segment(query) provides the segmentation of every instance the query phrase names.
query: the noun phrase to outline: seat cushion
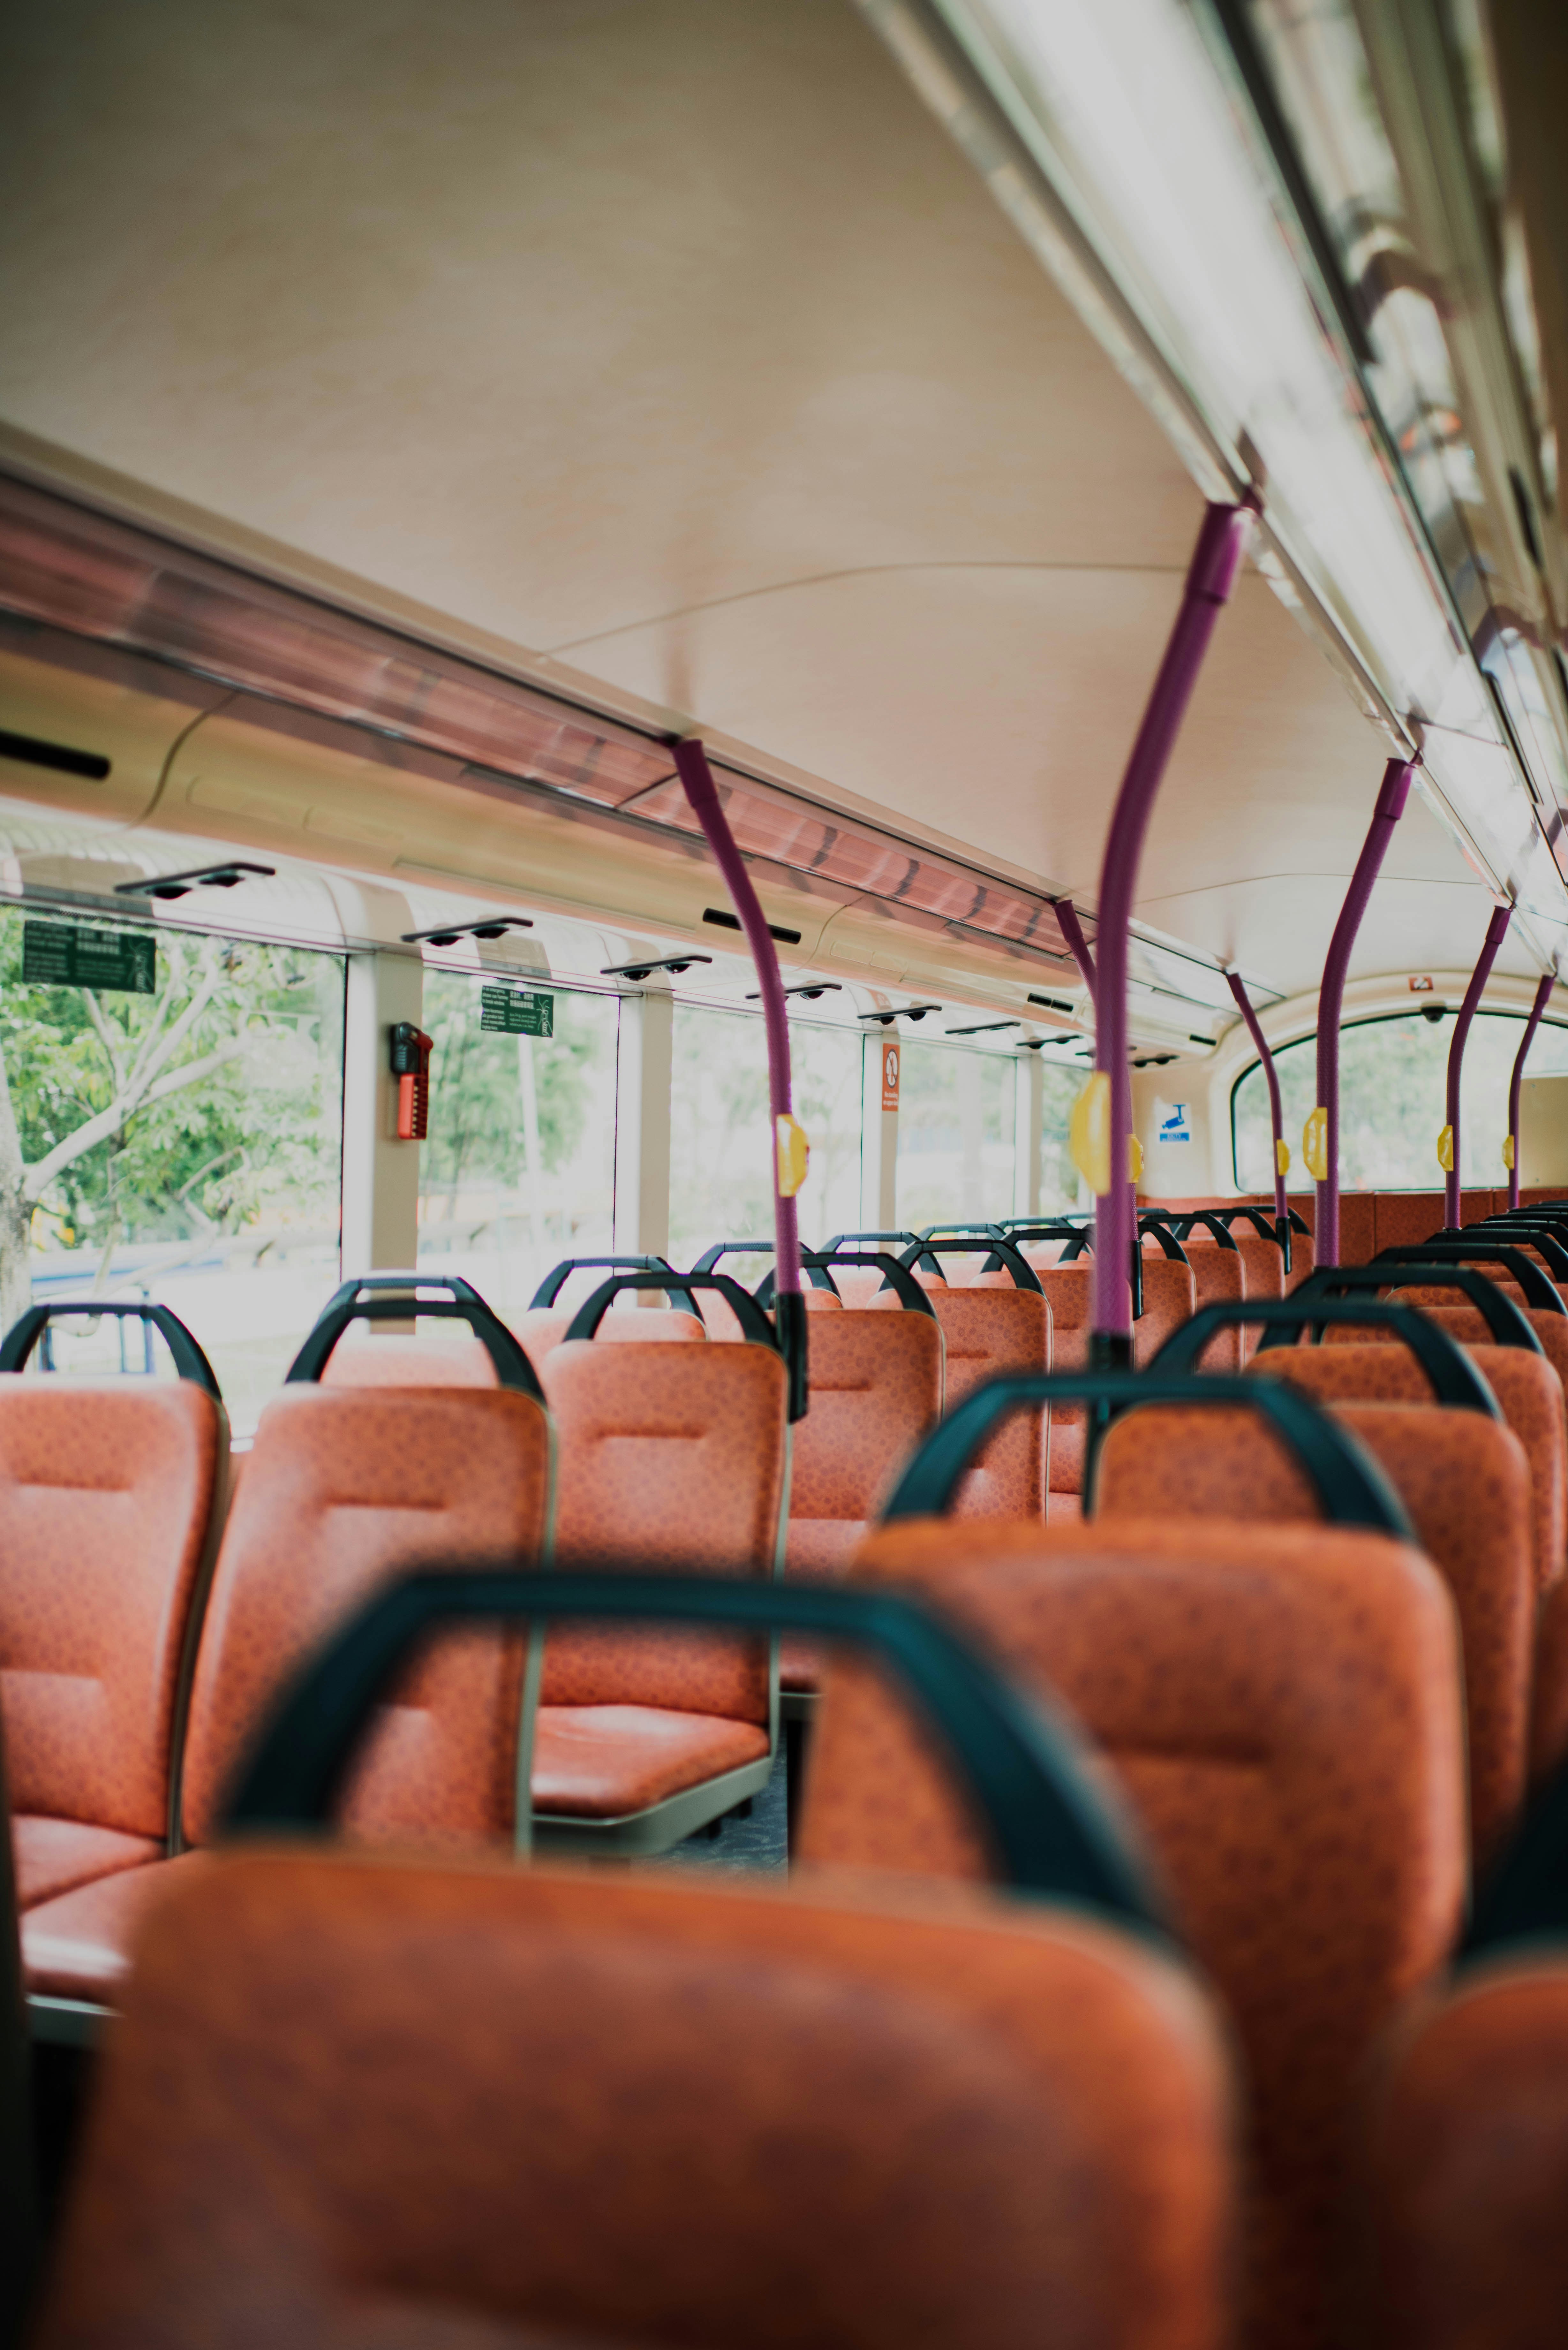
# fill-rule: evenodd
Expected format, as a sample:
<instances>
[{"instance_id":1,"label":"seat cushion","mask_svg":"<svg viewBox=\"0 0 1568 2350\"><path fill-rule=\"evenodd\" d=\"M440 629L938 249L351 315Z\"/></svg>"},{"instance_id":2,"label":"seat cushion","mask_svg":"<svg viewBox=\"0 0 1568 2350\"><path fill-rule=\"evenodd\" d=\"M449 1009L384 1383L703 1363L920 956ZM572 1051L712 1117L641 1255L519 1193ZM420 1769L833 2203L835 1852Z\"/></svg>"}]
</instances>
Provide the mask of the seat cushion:
<instances>
[{"instance_id":1,"label":"seat cushion","mask_svg":"<svg viewBox=\"0 0 1568 2350\"><path fill-rule=\"evenodd\" d=\"M22 1920L22 1950L26 1988L30 1992L112 2005L129 1969L128 1950L149 1905L160 1898L167 1887L183 1880L193 1869L206 1866L205 1856L192 1851L171 1860L161 1860L100 1878L26 1911Z\"/></svg>"},{"instance_id":2,"label":"seat cushion","mask_svg":"<svg viewBox=\"0 0 1568 2350\"><path fill-rule=\"evenodd\" d=\"M12 1816L13 1846L19 1908L28 1908L65 1894L78 1887L160 1858L163 1847L158 1840L74 1820L24 1814Z\"/></svg>"},{"instance_id":3,"label":"seat cushion","mask_svg":"<svg viewBox=\"0 0 1568 2350\"><path fill-rule=\"evenodd\" d=\"M633 1814L706 1780L763 1758L768 1752L768 1732L759 1724L654 1707L620 1704L575 1707L541 1706L536 1718L532 1788L535 1810L545 1814L608 1819Z\"/></svg>"}]
</instances>

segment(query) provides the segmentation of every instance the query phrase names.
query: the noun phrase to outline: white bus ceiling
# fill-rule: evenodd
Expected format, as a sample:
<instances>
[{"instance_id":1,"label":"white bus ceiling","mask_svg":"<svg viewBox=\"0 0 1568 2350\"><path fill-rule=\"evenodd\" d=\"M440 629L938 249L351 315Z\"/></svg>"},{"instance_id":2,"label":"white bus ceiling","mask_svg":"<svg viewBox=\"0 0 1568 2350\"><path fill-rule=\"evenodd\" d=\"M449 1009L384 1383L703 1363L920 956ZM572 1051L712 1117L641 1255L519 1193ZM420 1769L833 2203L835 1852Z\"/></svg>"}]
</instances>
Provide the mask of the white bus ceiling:
<instances>
[{"instance_id":1,"label":"white bus ceiling","mask_svg":"<svg viewBox=\"0 0 1568 2350\"><path fill-rule=\"evenodd\" d=\"M842 0L642 0L639 5L356 0L310 6L20 0L4 32L9 128L0 161L0 463L16 476L638 730L697 729L742 772L985 876L1093 906L1107 811L1176 604L1203 497L1180 457L864 17ZM25 631L4 645L10 726L69 743L115 730L116 770L106 785L0 766L0 790L133 827L233 842L342 875L604 920L612 941L691 941L722 893L690 840L479 785L462 764L116 653L60 662ZM1215 966L1237 961L1264 1005L1312 988L1392 741L1267 577L1249 567L1216 638L1162 795L1141 870L1134 1043L1219 1036L1234 1016ZM794 969L1023 1014L1032 990L1084 1005L1070 962L912 920L796 870L758 868L769 918L801 931ZM1418 796L1405 819L1356 950L1355 978L1465 963L1480 942L1490 903L1483 876ZM1542 851L1532 918L1513 925L1499 977L1531 978L1568 926L1568 903Z\"/></svg>"}]
</instances>

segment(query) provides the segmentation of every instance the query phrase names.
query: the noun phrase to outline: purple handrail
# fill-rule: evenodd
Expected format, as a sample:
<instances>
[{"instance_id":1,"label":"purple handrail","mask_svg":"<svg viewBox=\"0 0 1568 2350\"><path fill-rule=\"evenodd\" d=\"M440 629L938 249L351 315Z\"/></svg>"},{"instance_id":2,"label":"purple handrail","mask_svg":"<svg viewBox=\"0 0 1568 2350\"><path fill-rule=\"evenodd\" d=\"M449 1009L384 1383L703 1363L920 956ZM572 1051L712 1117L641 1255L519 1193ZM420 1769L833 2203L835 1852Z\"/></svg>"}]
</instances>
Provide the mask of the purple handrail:
<instances>
[{"instance_id":1,"label":"purple handrail","mask_svg":"<svg viewBox=\"0 0 1568 2350\"><path fill-rule=\"evenodd\" d=\"M1332 937L1320 989L1317 1046L1317 1103L1324 1117L1324 1175L1316 1180L1314 1260L1318 1267L1339 1265L1339 1038L1344 990L1350 955L1394 830L1406 806L1414 770L1413 762L1392 759L1386 765L1373 817Z\"/></svg>"},{"instance_id":2,"label":"purple handrail","mask_svg":"<svg viewBox=\"0 0 1568 2350\"><path fill-rule=\"evenodd\" d=\"M1224 975L1260 1056L1270 1097L1274 1167L1274 1191L1276 1216L1288 1223L1289 1214L1284 1172L1281 1163L1281 1145L1283 1139L1282 1108L1281 1092L1274 1060L1239 972L1228 970Z\"/></svg>"},{"instance_id":3,"label":"purple handrail","mask_svg":"<svg viewBox=\"0 0 1568 2350\"><path fill-rule=\"evenodd\" d=\"M1124 775L1107 835L1097 901L1096 1068L1110 1079L1108 1190L1096 1201L1092 1360L1096 1367L1125 1366L1131 1360L1130 1269L1135 1222L1129 1187L1130 1086L1127 1077L1128 935L1139 862L1149 816L1221 607L1229 600L1244 553L1254 509L1251 505L1209 505L1184 585L1182 600Z\"/></svg>"},{"instance_id":4,"label":"purple handrail","mask_svg":"<svg viewBox=\"0 0 1568 2350\"><path fill-rule=\"evenodd\" d=\"M1058 922L1089 995L1092 1009L1094 1003L1096 986L1096 969L1092 954L1072 899L1056 900L1054 908Z\"/></svg>"},{"instance_id":5,"label":"purple handrail","mask_svg":"<svg viewBox=\"0 0 1568 2350\"><path fill-rule=\"evenodd\" d=\"M769 1073L771 1175L774 1198L775 1249L775 1322L791 1375L791 1419L803 1417L805 1409L806 1317L801 1296L800 1251L795 1201L779 1190L778 1118L793 1115L791 1057L786 1006L774 942L749 874L727 822L701 739L692 737L675 743L672 753L687 799L702 827L743 929L755 964L763 1010Z\"/></svg>"},{"instance_id":6,"label":"purple handrail","mask_svg":"<svg viewBox=\"0 0 1568 2350\"><path fill-rule=\"evenodd\" d=\"M1482 947L1456 1021L1448 1057L1446 1117L1451 1138L1451 1166L1446 1170L1445 1215L1447 1227L1457 1231L1462 1225L1460 1078L1465 1048L1473 1017L1510 923L1511 905L1493 908Z\"/></svg>"},{"instance_id":7,"label":"purple handrail","mask_svg":"<svg viewBox=\"0 0 1568 2350\"><path fill-rule=\"evenodd\" d=\"M1521 1090L1525 1061L1556 981L1555 973L1549 971L1542 976L1511 1072L1509 1097L1509 1134L1511 1145L1511 1162L1509 1170L1509 1194L1511 1209L1520 1207L1521 1179L1519 1166Z\"/></svg>"}]
</instances>

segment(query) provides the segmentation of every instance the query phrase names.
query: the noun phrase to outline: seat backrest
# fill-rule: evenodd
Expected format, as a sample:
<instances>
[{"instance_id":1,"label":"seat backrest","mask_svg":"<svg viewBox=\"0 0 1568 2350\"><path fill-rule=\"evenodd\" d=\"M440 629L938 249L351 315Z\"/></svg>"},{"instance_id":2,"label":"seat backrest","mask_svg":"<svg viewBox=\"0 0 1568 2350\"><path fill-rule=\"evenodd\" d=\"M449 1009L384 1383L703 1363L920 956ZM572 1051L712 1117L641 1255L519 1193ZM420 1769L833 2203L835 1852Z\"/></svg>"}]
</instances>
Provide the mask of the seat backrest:
<instances>
[{"instance_id":1,"label":"seat backrest","mask_svg":"<svg viewBox=\"0 0 1568 2350\"><path fill-rule=\"evenodd\" d=\"M826 1573L841 1568L882 1506L906 1459L936 1423L943 1403L943 1345L940 1324L926 1314L843 1311L812 1328L809 1351L809 1410L794 1430L786 1566L794 1574Z\"/></svg>"},{"instance_id":2,"label":"seat backrest","mask_svg":"<svg viewBox=\"0 0 1568 2350\"><path fill-rule=\"evenodd\" d=\"M924 1592L1026 1679L1058 1696L1117 1770L1163 1868L1179 1929L1228 2003L1246 2060L1254 2201L1246 2302L1258 2340L1288 2350L1324 2342L1344 2133L1358 2066L1387 2018L1442 1963L1459 1920L1466 1883L1462 1726L1454 1615L1438 1575L1417 1552L1388 1536L1344 1528L1168 1520L1064 1529L1001 1525L973 1530L961 1548L945 1519L893 1523L868 1538L854 1572ZM832 1662L797 1847L803 1863L971 1877L986 1873L985 1849L946 1773L940 1751L871 1670L846 1658Z\"/></svg>"},{"instance_id":3,"label":"seat backrest","mask_svg":"<svg viewBox=\"0 0 1568 2350\"><path fill-rule=\"evenodd\" d=\"M226 1857L165 1895L141 1938L35 2350L86 2350L138 2338L154 2311L161 2350L250 2338L321 2345L344 2338L346 2293L385 2340L793 2350L804 2340L874 2350L1032 2350L1039 2343L1216 2350L1223 2338L1229 2217L1227 2064L1206 2002L1175 1963L1070 1912L910 1898L892 1908L665 1876L374 1867L293 1850Z\"/></svg>"},{"instance_id":4,"label":"seat backrest","mask_svg":"<svg viewBox=\"0 0 1568 2350\"><path fill-rule=\"evenodd\" d=\"M1512 1431L1482 1413L1418 1401L1402 1403L1337 1402L1334 1378L1314 1378L1312 1366L1353 1363L1355 1349L1270 1350L1254 1367L1300 1363L1292 1383L1326 1402L1376 1457L1405 1503L1418 1540L1451 1592L1460 1629L1468 1732L1469 1810L1474 1856L1484 1866L1517 1824L1525 1791L1531 1693L1534 1576L1530 1466ZM1241 1410L1151 1406L1125 1416L1106 1434L1097 1468L1096 1523L1174 1514L1273 1521L1315 1519L1320 1513L1305 1478L1274 1432ZM1366 1350L1380 1363L1391 1359L1391 1349Z\"/></svg>"},{"instance_id":5,"label":"seat backrest","mask_svg":"<svg viewBox=\"0 0 1568 2350\"><path fill-rule=\"evenodd\" d=\"M361 1389L287 1387L265 1407L218 1556L192 1685L183 1786L184 1835L194 1844L210 1842L231 1773L292 1670L322 1638L387 1578L419 1565L456 1566L540 1556L547 1538L550 1436L546 1415L534 1400L512 1389ZM521 1646L516 1636L486 1631L452 1635L403 1677L356 1770L344 1816L361 1834L463 1838L508 1835L513 1828Z\"/></svg>"},{"instance_id":6,"label":"seat backrest","mask_svg":"<svg viewBox=\"0 0 1568 2350\"><path fill-rule=\"evenodd\" d=\"M1197 1305L1196 1278L1189 1264L1149 1253L1146 1246L1143 1266L1144 1312L1133 1324L1134 1364L1142 1368L1182 1324L1191 1318ZM1051 1305L1054 1323L1054 1368L1060 1372L1086 1368L1089 1326L1092 1315L1092 1266L1084 1260L1066 1266L1034 1266ZM1051 1419L1049 1475L1052 1492L1079 1492L1082 1486L1085 1454L1084 1414L1080 1407L1054 1407Z\"/></svg>"},{"instance_id":7,"label":"seat backrest","mask_svg":"<svg viewBox=\"0 0 1568 2350\"><path fill-rule=\"evenodd\" d=\"M1538 1785L1568 1762L1568 1575L1562 1575L1542 1595L1536 1621L1530 1763L1531 1783Z\"/></svg>"},{"instance_id":8,"label":"seat backrest","mask_svg":"<svg viewBox=\"0 0 1568 2350\"><path fill-rule=\"evenodd\" d=\"M395 1335L340 1342L328 1358L318 1383L324 1387L379 1388L496 1388L499 1383L493 1364L483 1342L473 1338L431 1342Z\"/></svg>"},{"instance_id":9,"label":"seat backrest","mask_svg":"<svg viewBox=\"0 0 1568 2350\"><path fill-rule=\"evenodd\" d=\"M122 1379L100 1383L0 1377L0 1669L13 1806L17 1814L76 1820L160 1840L170 1832L171 1750L192 1611L199 1608L211 1527L222 1502L228 1433L221 1404L195 1382Z\"/></svg>"},{"instance_id":10,"label":"seat backrest","mask_svg":"<svg viewBox=\"0 0 1568 2350\"><path fill-rule=\"evenodd\" d=\"M1392 2040L1370 2092L1358 2205L1365 2218L1358 2288L1367 2342L1398 2350L1545 2350L1562 2342L1568 2296L1568 1968L1562 1948L1542 1944L1465 1969L1449 1997L1425 2002Z\"/></svg>"},{"instance_id":11,"label":"seat backrest","mask_svg":"<svg viewBox=\"0 0 1568 2350\"><path fill-rule=\"evenodd\" d=\"M1568 1536L1568 1421L1565 1418L1561 1378L1549 1360L1530 1351L1471 1339L1449 1318L1452 1309L1422 1308L1460 1340L1496 1396L1505 1419L1523 1445L1531 1464L1533 1498L1534 1551L1538 1583L1542 1588L1562 1572ZM1426 1400L1431 1392L1424 1373L1400 1345L1386 1343L1391 1334L1345 1324L1329 1326L1321 1348L1272 1348L1257 1357L1258 1367L1310 1385L1314 1394L1366 1400ZM1351 1367L1341 1370L1333 1360L1343 1351L1354 1357ZM1479 1312L1469 1326L1490 1338ZM1324 1357L1322 1366L1309 1363L1309 1357Z\"/></svg>"},{"instance_id":12,"label":"seat backrest","mask_svg":"<svg viewBox=\"0 0 1568 2350\"><path fill-rule=\"evenodd\" d=\"M670 1307L612 1308L606 1313L595 1335L594 1343L702 1343L712 1334L703 1318ZM577 1309L574 1307L529 1308L515 1316L511 1326L538 1373L547 1354L564 1341ZM730 1314L729 1306L715 1295L715 1302Z\"/></svg>"},{"instance_id":13,"label":"seat backrest","mask_svg":"<svg viewBox=\"0 0 1568 2350\"><path fill-rule=\"evenodd\" d=\"M1049 1370L1053 1361L1053 1323L1048 1299L1036 1291L970 1285L963 1288L930 1286L928 1293L943 1336L945 1354L945 1409L950 1410L977 1386L1012 1372ZM951 1514L957 1518L1042 1517L1044 1504L1046 1461L1043 1413L1018 1412L987 1441L961 1485Z\"/></svg>"},{"instance_id":14,"label":"seat backrest","mask_svg":"<svg viewBox=\"0 0 1568 2350\"><path fill-rule=\"evenodd\" d=\"M1198 1228L1183 1243L1193 1272L1198 1309L1210 1303L1232 1302L1249 1295L1249 1254L1244 1251L1242 1232L1234 1233L1235 1248L1225 1249L1206 1228ZM1201 1358L1200 1368L1227 1375L1238 1369L1243 1358L1243 1337L1239 1327L1219 1331ZM1256 1248L1270 1247L1274 1261L1268 1269L1266 1295L1272 1297L1282 1294L1282 1260L1277 1247L1254 1234L1251 1242Z\"/></svg>"},{"instance_id":15,"label":"seat backrest","mask_svg":"<svg viewBox=\"0 0 1568 2350\"><path fill-rule=\"evenodd\" d=\"M541 1368L557 1436L556 1552L561 1565L610 1558L638 1565L765 1576L776 1569L785 1485L787 1375L782 1357L770 1348L747 1345L652 1350L574 1339L554 1348ZM728 1636L565 1627L550 1631L543 1684L544 1702L563 1705L639 1703L758 1721L768 1718L767 1642Z\"/></svg>"}]
</instances>

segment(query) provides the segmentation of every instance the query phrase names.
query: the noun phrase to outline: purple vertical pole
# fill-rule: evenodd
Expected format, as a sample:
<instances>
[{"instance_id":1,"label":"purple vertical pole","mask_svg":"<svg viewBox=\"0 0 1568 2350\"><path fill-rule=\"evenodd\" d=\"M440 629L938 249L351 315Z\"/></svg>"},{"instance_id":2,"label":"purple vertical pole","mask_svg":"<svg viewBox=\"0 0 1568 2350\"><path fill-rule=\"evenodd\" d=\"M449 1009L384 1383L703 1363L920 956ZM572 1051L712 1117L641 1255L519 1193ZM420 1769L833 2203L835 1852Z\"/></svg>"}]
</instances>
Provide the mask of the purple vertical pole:
<instances>
[{"instance_id":1,"label":"purple vertical pole","mask_svg":"<svg viewBox=\"0 0 1568 2350\"><path fill-rule=\"evenodd\" d=\"M1509 1131L1511 1146L1511 1164L1509 1170L1509 1194L1511 1210L1520 1206L1521 1179L1519 1166L1521 1092L1524 1066L1534 1037L1555 983L1555 973L1550 971L1542 975L1511 1071L1509 1097Z\"/></svg>"},{"instance_id":2,"label":"purple vertical pole","mask_svg":"<svg viewBox=\"0 0 1568 2350\"><path fill-rule=\"evenodd\" d=\"M1075 907L1069 899L1054 901L1054 910L1063 935L1070 950L1093 1006L1096 989L1096 966Z\"/></svg>"},{"instance_id":3,"label":"purple vertical pole","mask_svg":"<svg viewBox=\"0 0 1568 2350\"><path fill-rule=\"evenodd\" d=\"M1274 1191L1276 1216L1288 1225L1289 1213L1284 1173L1282 1167L1280 1147L1283 1138L1282 1097L1274 1060L1239 972L1228 970L1224 975L1260 1055L1270 1098L1272 1129L1274 1147Z\"/></svg>"},{"instance_id":4,"label":"purple vertical pole","mask_svg":"<svg viewBox=\"0 0 1568 2350\"><path fill-rule=\"evenodd\" d=\"M1350 955L1395 827L1405 810L1414 770L1413 763L1392 758L1386 766L1373 817L1332 937L1320 989L1317 1046L1317 1102L1324 1116L1324 1176L1316 1181L1314 1261L1319 1267L1339 1265L1339 1044L1343 996Z\"/></svg>"},{"instance_id":5,"label":"purple vertical pole","mask_svg":"<svg viewBox=\"0 0 1568 2350\"><path fill-rule=\"evenodd\" d=\"M1480 955L1457 1018L1448 1058L1446 1118L1451 1132L1451 1167L1446 1171L1445 1212L1447 1227L1459 1231L1462 1221L1460 1082L1465 1048L1473 1017L1510 923L1512 906L1494 907Z\"/></svg>"},{"instance_id":6,"label":"purple vertical pole","mask_svg":"<svg viewBox=\"0 0 1568 2350\"><path fill-rule=\"evenodd\" d=\"M1099 1367L1125 1367L1131 1361L1130 1258L1135 1222L1129 1194L1127 1142L1130 1127L1130 1087L1127 1074L1128 935L1140 857L1150 813L1220 608L1230 598L1251 530L1252 506L1209 505L1184 586L1182 599L1121 784L1106 839L1097 904L1096 1067L1110 1079L1109 1188L1096 1201L1092 1359Z\"/></svg>"},{"instance_id":7,"label":"purple vertical pole","mask_svg":"<svg viewBox=\"0 0 1568 2350\"><path fill-rule=\"evenodd\" d=\"M701 741L691 737L674 744L674 760L688 800L701 825L746 935L757 973L763 1009L769 1072L771 1171L774 1195L775 1244L775 1325L791 1378L790 1419L804 1418L806 1407L806 1316L802 1295L797 1215L794 1199L779 1191L777 1119L793 1115L791 1059L786 1006L774 944L767 921L722 806Z\"/></svg>"}]
</instances>

